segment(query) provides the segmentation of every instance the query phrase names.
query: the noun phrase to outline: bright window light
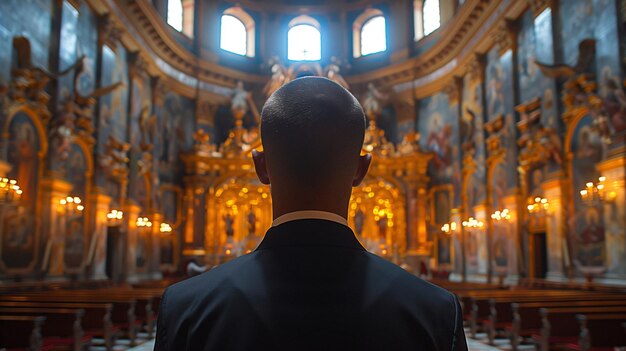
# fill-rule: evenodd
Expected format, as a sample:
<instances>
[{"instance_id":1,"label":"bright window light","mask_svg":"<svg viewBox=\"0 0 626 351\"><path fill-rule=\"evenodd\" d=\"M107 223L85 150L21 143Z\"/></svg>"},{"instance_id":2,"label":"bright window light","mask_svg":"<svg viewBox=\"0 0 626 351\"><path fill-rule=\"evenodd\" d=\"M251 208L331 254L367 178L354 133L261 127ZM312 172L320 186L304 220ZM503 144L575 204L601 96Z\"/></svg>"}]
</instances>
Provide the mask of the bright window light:
<instances>
[{"instance_id":1,"label":"bright window light","mask_svg":"<svg viewBox=\"0 0 626 351\"><path fill-rule=\"evenodd\" d=\"M244 23L237 18L231 15L223 15L221 21L221 36L220 45L221 49L240 55L246 55L247 51L247 32Z\"/></svg>"},{"instance_id":2,"label":"bright window light","mask_svg":"<svg viewBox=\"0 0 626 351\"><path fill-rule=\"evenodd\" d=\"M183 30L183 9L181 0L169 0L168 2L167 23L175 29L180 32Z\"/></svg>"},{"instance_id":3,"label":"bright window light","mask_svg":"<svg viewBox=\"0 0 626 351\"><path fill-rule=\"evenodd\" d=\"M381 52L386 50L386 39L385 18L382 16L377 16L368 20L363 26L361 30L361 55L365 56L371 54Z\"/></svg>"},{"instance_id":4,"label":"bright window light","mask_svg":"<svg viewBox=\"0 0 626 351\"><path fill-rule=\"evenodd\" d=\"M321 59L321 36L319 30L312 25L304 24L293 26L288 32L288 59L295 61L316 61Z\"/></svg>"},{"instance_id":5,"label":"bright window light","mask_svg":"<svg viewBox=\"0 0 626 351\"><path fill-rule=\"evenodd\" d=\"M424 4L423 16L424 30L424 34L425 36L430 34L440 27L440 17L439 0L426 0Z\"/></svg>"}]
</instances>

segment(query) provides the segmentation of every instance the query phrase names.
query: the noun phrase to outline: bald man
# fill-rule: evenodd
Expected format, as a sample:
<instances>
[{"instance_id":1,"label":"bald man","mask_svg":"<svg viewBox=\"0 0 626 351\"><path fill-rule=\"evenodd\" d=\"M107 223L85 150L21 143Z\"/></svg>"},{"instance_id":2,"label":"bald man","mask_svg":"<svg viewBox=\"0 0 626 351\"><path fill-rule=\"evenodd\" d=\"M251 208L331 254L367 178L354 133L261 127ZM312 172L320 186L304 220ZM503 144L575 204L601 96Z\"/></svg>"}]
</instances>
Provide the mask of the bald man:
<instances>
[{"instance_id":1,"label":"bald man","mask_svg":"<svg viewBox=\"0 0 626 351\"><path fill-rule=\"evenodd\" d=\"M261 132L264 151L252 153L259 181L272 186L273 222L264 239L255 251L198 276L169 287L163 295L157 330L156 350L437 350L467 350L459 304L454 295L418 278L386 260L367 252L357 240L346 220L352 187L359 185L367 172L372 156L360 154L366 122L362 108L353 95L337 84L325 78L307 77L294 80L276 91L267 101L262 111Z\"/></svg>"}]
</instances>

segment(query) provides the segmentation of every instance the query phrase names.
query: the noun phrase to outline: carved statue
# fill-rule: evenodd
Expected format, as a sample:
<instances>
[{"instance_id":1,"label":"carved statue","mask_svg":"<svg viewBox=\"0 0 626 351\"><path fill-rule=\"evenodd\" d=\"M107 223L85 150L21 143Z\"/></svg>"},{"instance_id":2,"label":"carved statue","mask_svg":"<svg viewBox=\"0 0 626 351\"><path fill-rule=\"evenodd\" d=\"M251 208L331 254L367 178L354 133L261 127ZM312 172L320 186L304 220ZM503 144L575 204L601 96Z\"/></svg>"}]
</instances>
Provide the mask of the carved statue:
<instances>
[{"instance_id":1,"label":"carved statue","mask_svg":"<svg viewBox=\"0 0 626 351\"><path fill-rule=\"evenodd\" d=\"M414 131L410 131L410 132L406 134L401 142L398 146L397 150L400 155L409 155L421 150L419 143L420 139L420 134Z\"/></svg>"},{"instance_id":2,"label":"carved statue","mask_svg":"<svg viewBox=\"0 0 626 351\"><path fill-rule=\"evenodd\" d=\"M272 57L269 61L269 65L271 66L271 70L272 76L266 84L263 89L263 93L268 97L272 95L278 89L291 80L287 69L282 65L277 57Z\"/></svg>"},{"instance_id":3,"label":"carved statue","mask_svg":"<svg viewBox=\"0 0 626 351\"><path fill-rule=\"evenodd\" d=\"M379 91L371 81L368 85L368 90L365 95L363 102L363 107L366 114L370 119L374 118L379 115L382 109L382 100L386 100L387 96Z\"/></svg>"},{"instance_id":4,"label":"carved statue","mask_svg":"<svg viewBox=\"0 0 626 351\"><path fill-rule=\"evenodd\" d=\"M128 173L128 165L129 159L127 155L130 148L130 144L121 142L113 136L109 136L106 146L106 152L100 159L100 165L108 176L118 180L127 178Z\"/></svg>"},{"instance_id":5,"label":"carved statue","mask_svg":"<svg viewBox=\"0 0 626 351\"><path fill-rule=\"evenodd\" d=\"M227 214L223 217L224 221L226 234L229 238L233 237L234 233L234 229L233 224L234 226L234 220L231 214Z\"/></svg>"},{"instance_id":6,"label":"carved statue","mask_svg":"<svg viewBox=\"0 0 626 351\"><path fill-rule=\"evenodd\" d=\"M563 77L568 78L578 74L588 73L593 72L593 65L595 61L596 45L596 39L584 39L579 44L579 54L577 64L573 67L563 63L556 63L552 65L535 61L536 64L544 75L551 78L556 78Z\"/></svg>"},{"instance_id":7,"label":"carved statue","mask_svg":"<svg viewBox=\"0 0 626 351\"><path fill-rule=\"evenodd\" d=\"M354 217L355 231L357 235L361 236L362 234L365 218L364 212L359 208L358 208L356 212Z\"/></svg>"},{"instance_id":8,"label":"carved statue","mask_svg":"<svg viewBox=\"0 0 626 351\"><path fill-rule=\"evenodd\" d=\"M346 89L349 89L349 84L345 80L340 74L340 60L333 56L331 59L331 63L325 67L324 72L324 76L333 81L337 83Z\"/></svg>"},{"instance_id":9,"label":"carved statue","mask_svg":"<svg viewBox=\"0 0 626 351\"><path fill-rule=\"evenodd\" d=\"M256 231L256 225L257 219L255 214L254 211L250 210L247 215L248 229L248 235L253 236L255 235Z\"/></svg>"},{"instance_id":10,"label":"carved statue","mask_svg":"<svg viewBox=\"0 0 626 351\"><path fill-rule=\"evenodd\" d=\"M216 149L215 145L211 144L209 134L204 131L204 129L199 129L193 134L194 144L194 149L197 153L209 155L213 153Z\"/></svg>"},{"instance_id":11,"label":"carved statue","mask_svg":"<svg viewBox=\"0 0 626 351\"><path fill-rule=\"evenodd\" d=\"M233 90L233 94L231 100L231 109L234 114L238 114L245 115L249 108L248 104L248 100L249 92L244 89L243 81L238 81L236 86Z\"/></svg>"},{"instance_id":12,"label":"carved statue","mask_svg":"<svg viewBox=\"0 0 626 351\"><path fill-rule=\"evenodd\" d=\"M153 137L156 132L156 128L157 118L155 114L151 114L149 110L149 106L145 105L142 109L140 115L139 125L141 133L141 149L145 151L149 151L153 149Z\"/></svg>"}]
</instances>

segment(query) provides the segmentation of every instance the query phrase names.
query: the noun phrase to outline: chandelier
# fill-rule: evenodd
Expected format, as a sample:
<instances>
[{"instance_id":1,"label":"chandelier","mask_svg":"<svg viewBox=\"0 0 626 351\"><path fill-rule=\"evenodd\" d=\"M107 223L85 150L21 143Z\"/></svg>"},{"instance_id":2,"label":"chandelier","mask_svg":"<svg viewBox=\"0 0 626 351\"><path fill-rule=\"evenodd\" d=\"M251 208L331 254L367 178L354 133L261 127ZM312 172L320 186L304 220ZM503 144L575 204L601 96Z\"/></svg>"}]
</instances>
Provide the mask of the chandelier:
<instances>
[{"instance_id":1,"label":"chandelier","mask_svg":"<svg viewBox=\"0 0 626 351\"><path fill-rule=\"evenodd\" d=\"M530 215L537 216L543 217L546 213L549 208L549 203L548 199L538 196L529 199L527 208Z\"/></svg>"},{"instance_id":2,"label":"chandelier","mask_svg":"<svg viewBox=\"0 0 626 351\"><path fill-rule=\"evenodd\" d=\"M467 220L462 222L463 227L464 227L468 230L475 230L482 229L484 226L484 222L480 220L475 219L474 217L471 217Z\"/></svg>"},{"instance_id":3,"label":"chandelier","mask_svg":"<svg viewBox=\"0 0 626 351\"><path fill-rule=\"evenodd\" d=\"M445 223L441 228L441 231L446 234L448 235L452 235L457 229L457 223L455 222Z\"/></svg>"},{"instance_id":4,"label":"chandelier","mask_svg":"<svg viewBox=\"0 0 626 351\"><path fill-rule=\"evenodd\" d=\"M161 223L160 226L160 232L164 234L168 234L172 232L172 228L170 224L166 223Z\"/></svg>"},{"instance_id":5,"label":"chandelier","mask_svg":"<svg viewBox=\"0 0 626 351\"><path fill-rule=\"evenodd\" d=\"M607 186L607 178L604 176L600 176L597 183L592 182L590 181L585 184L585 188L580 191L580 195L583 202L584 203L589 206L593 205L598 202L610 203L616 200L617 194L615 183L611 186Z\"/></svg>"},{"instance_id":6,"label":"chandelier","mask_svg":"<svg viewBox=\"0 0 626 351\"><path fill-rule=\"evenodd\" d=\"M67 196L66 198L59 200L60 210L68 216L73 216L81 214L84 210L84 206L82 204L82 200L78 197Z\"/></svg>"},{"instance_id":7,"label":"chandelier","mask_svg":"<svg viewBox=\"0 0 626 351\"><path fill-rule=\"evenodd\" d=\"M110 226L117 226L121 225L123 217L123 211L114 209L110 211L107 215L107 225Z\"/></svg>"},{"instance_id":8,"label":"chandelier","mask_svg":"<svg viewBox=\"0 0 626 351\"><path fill-rule=\"evenodd\" d=\"M1 178L0 181L0 203L8 203L15 202L20 199L22 192L23 192L17 184L17 181L13 179Z\"/></svg>"},{"instance_id":9,"label":"chandelier","mask_svg":"<svg viewBox=\"0 0 626 351\"><path fill-rule=\"evenodd\" d=\"M497 222L502 221L509 221L511 218L510 211L506 208L502 210L498 210L491 214L491 218L495 221Z\"/></svg>"},{"instance_id":10,"label":"chandelier","mask_svg":"<svg viewBox=\"0 0 626 351\"><path fill-rule=\"evenodd\" d=\"M152 226L152 222L147 218L149 217L138 217L136 222L136 226L140 228L151 228Z\"/></svg>"}]
</instances>

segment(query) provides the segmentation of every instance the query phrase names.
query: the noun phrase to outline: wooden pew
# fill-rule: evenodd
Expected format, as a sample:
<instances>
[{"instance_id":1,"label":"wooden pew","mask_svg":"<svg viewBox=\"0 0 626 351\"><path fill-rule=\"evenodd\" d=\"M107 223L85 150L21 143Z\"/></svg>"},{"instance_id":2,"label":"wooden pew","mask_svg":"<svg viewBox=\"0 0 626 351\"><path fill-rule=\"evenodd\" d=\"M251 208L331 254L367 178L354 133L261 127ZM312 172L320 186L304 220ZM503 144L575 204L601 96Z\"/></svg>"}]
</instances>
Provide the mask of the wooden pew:
<instances>
[{"instance_id":1,"label":"wooden pew","mask_svg":"<svg viewBox=\"0 0 626 351\"><path fill-rule=\"evenodd\" d=\"M13 301L0 301L0 308L56 308L83 309L85 313L82 319L83 328L86 335L95 338L103 338L107 350L112 350L114 343L120 328L114 328L111 318L113 304L109 303L74 303L52 302Z\"/></svg>"},{"instance_id":2,"label":"wooden pew","mask_svg":"<svg viewBox=\"0 0 626 351\"><path fill-rule=\"evenodd\" d=\"M505 328L511 342L512 350L517 350L521 339L523 340L541 332L542 324L540 309L545 307L560 308L579 308L590 307L613 306L620 307L624 305L624 300L609 300L575 301L558 301L532 302L512 303L511 306L513 317L512 323Z\"/></svg>"},{"instance_id":3,"label":"wooden pew","mask_svg":"<svg viewBox=\"0 0 626 351\"><path fill-rule=\"evenodd\" d=\"M66 294L66 295L34 295L24 296L0 296L0 301L20 301L66 303L113 303L111 314L112 330L122 329L126 337L130 340L133 346L136 341L136 335L137 329L136 325L135 308L136 301L126 297L118 297L114 296L106 297L75 295Z\"/></svg>"},{"instance_id":4,"label":"wooden pew","mask_svg":"<svg viewBox=\"0 0 626 351\"><path fill-rule=\"evenodd\" d=\"M59 349L64 349L76 351L81 351L89 346L92 338L84 335L82 325L83 309L51 308L18 308L0 307L0 315L45 316L47 321L40 330L43 337L42 344L42 348Z\"/></svg>"},{"instance_id":5,"label":"wooden pew","mask_svg":"<svg viewBox=\"0 0 626 351\"><path fill-rule=\"evenodd\" d=\"M462 295L466 306L470 306L470 311L465 313L465 318L470 327L472 337L476 338L476 332L486 323L493 324L498 323L497 316L497 310L504 308L509 309L508 304L512 302L556 301L603 300L616 300L614 299L626 300L626 294L622 295L618 294L606 294L575 291L514 291L488 292L473 292ZM496 306L494 311L491 300L495 300L505 305ZM483 331L491 332L486 327Z\"/></svg>"},{"instance_id":6,"label":"wooden pew","mask_svg":"<svg viewBox=\"0 0 626 351\"><path fill-rule=\"evenodd\" d=\"M626 306L595 306L593 307L578 307L556 308L541 308L540 312L542 320L542 326L540 334L532 334L532 341L537 345L539 350L546 351L556 348L563 348L564 346L578 343L580 328L575 315L582 314L626 314Z\"/></svg>"},{"instance_id":7,"label":"wooden pew","mask_svg":"<svg viewBox=\"0 0 626 351\"><path fill-rule=\"evenodd\" d=\"M20 349L36 351L41 350L42 342L42 335L41 330L47 317L41 316L7 315L0 315L0 349Z\"/></svg>"},{"instance_id":8,"label":"wooden pew","mask_svg":"<svg viewBox=\"0 0 626 351\"><path fill-rule=\"evenodd\" d=\"M626 314L580 314L576 316L580 327L580 331L578 343L566 345L563 350L578 351L590 351L615 350L621 347L626 349L626 333L624 333L622 322L626 321Z\"/></svg>"}]
</instances>

